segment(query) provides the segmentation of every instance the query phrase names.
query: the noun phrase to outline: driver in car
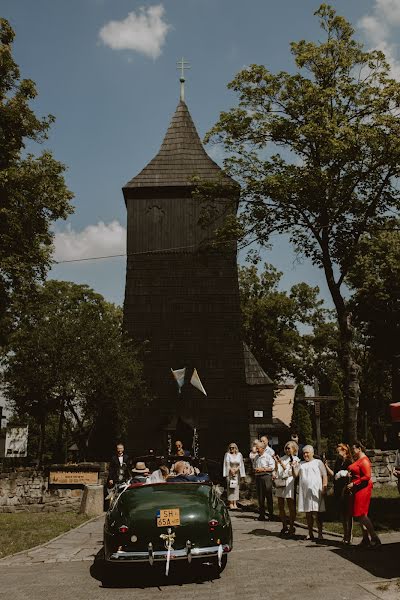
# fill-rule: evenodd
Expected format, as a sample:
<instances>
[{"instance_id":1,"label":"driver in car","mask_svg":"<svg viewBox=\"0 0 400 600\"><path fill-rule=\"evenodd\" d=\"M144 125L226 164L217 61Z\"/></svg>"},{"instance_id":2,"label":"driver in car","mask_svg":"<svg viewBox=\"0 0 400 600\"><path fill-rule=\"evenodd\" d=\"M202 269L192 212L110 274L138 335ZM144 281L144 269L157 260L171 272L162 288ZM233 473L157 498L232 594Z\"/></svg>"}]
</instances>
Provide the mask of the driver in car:
<instances>
[{"instance_id":1,"label":"driver in car","mask_svg":"<svg viewBox=\"0 0 400 600\"><path fill-rule=\"evenodd\" d=\"M191 466L187 462L183 461L177 461L174 466L174 471L175 475L168 477L167 481L172 482L205 482L209 481L209 476L205 473L201 473L195 474L191 474Z\"/></svg>"}]
</instances>

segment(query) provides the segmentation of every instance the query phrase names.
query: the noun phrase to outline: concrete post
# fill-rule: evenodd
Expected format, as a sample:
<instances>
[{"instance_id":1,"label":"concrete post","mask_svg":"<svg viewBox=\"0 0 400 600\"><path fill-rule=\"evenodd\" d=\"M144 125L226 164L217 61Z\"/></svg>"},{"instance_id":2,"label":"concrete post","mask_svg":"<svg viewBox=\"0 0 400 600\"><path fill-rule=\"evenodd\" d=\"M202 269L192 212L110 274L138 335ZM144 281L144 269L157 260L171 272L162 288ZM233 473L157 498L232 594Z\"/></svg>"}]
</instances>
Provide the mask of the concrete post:
<instances>
[{"instance_id":1,"label":"concrete post","mask_svg":"<svg viewBox=\"0 0 400 600\"><path fill-rule=\"evenodd\" d=\"M91 517L95 516L99 516L103 514L104 510L104 504L103 485L85 485L80 508L79 512L87 515Z\"/></svg>"}]
</instances>

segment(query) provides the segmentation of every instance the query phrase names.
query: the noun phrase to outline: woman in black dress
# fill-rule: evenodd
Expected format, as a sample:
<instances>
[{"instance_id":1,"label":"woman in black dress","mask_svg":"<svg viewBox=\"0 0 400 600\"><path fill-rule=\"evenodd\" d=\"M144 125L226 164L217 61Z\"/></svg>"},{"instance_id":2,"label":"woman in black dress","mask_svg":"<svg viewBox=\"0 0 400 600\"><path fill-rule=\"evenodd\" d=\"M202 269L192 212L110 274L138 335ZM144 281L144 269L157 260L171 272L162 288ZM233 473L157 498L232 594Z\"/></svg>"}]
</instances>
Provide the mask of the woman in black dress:
<instances>
[{"instance_id":1,"label":"woman in black dress","mask_svg":"<svg viewBox=\"0 0 400 600\"><path fill-rule=\"evenodd\" d=\"M349 481L348 476L348 467L353 461L350 448L347 444L339 443L337 447L337 457L333 470L325 463L326 468L329 476L334 477L334 494L337 506L342 519L343 527L343 544L351 544L352 532L352 518L351 513L350 498L346 487Z\"/></svg>"}]
</instances>

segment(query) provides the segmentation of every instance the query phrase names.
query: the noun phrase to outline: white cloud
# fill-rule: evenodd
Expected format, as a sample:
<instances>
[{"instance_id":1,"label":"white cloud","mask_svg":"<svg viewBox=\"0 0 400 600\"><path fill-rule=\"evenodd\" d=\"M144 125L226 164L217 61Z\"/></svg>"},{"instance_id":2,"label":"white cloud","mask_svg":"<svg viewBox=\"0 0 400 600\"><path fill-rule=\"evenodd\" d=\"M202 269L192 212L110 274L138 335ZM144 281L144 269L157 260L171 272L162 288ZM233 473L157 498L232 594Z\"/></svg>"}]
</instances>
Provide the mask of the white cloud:
<instances>
[{"instance_id":1,"label":"white cloud","mask_svg":"<svg viewBox=\"0 0 400 600\"><path fill-rule=\"evenodd\" d=\"M381 13L388 22L394 25L400 25L400 4L399 0L376 0L376 7L375 9L378 14Z\"/></svg>"},{"instance_id":2,"label":"white cloud","mask_svg":"<svg viewBox=\"0 0 400 600\"><path fill-rule=\"evenodd\" d=\"M393 30L400 25L400 0L376 0L371 13L366 15L360 19L358 24L361 29L368 44L371 48L380 50L385 53L387 60L391 67L392 76L400 81L400 66L398 44L392 40L398 36L398 32Z\"/></svg>"},{"instance_id":3,"label":"white cloud","mask_svg":"<svg viewBox=\"0 0 400 600\"><path fill-rule=\"evenodd\" d=\"M170 26L164 19L165 10L162 4L152 6L139 8L136 12L130 12L126 18L120 21L111 21L105 24L101 29L99 33L100 38L104 44L115 50L133 50L155 59L159 57L167 35Z\"/></svg>"},{"instance_id":4,"label":"white cloud","mask_svg":"<svg viewBox=\"0 0 400 600\"><path fill-rule=\"evenodd\" d=\"M55 233L54 244L55 248L54 257L56 261L72 260L110 255L123 254L126 252L126 230L117 220L107 224L100 222L95 225L90 225L81 231L74 231L70 225L63 231L58 231Z\"/></svg>"},{"instance_id":5,"label":"white cloud","mask_svg":"<svg viewBox=\"0 0 400 600\"><path fill-rule=\"evenodd\" d=\"M213 161L214 160L220 167L221 165L222 168L224 159L226 156L224 150L220 144L214 144L207 147L207 153Z\"/></svg>"},{"instance_id":6,"label":"white cloud","mask_svg":"<svg viewBox=\"0 0 400 600\"><path fill-rule=\"evenodd\" d=\"M363 31L365 36L370 44L376 45L380 44L385 38L389 36L389 31L385 23L378 18L370 15L366 15L359 20L359 25Z\"/></svg>"}]
</instances>

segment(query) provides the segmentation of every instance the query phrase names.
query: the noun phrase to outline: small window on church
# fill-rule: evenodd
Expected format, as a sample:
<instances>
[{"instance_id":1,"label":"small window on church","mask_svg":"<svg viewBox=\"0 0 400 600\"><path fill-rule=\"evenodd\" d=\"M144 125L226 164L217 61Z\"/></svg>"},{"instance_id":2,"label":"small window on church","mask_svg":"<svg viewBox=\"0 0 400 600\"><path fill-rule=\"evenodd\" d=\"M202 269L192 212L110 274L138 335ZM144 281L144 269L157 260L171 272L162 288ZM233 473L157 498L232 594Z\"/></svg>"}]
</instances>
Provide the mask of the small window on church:
<instances>
[{"instance_id":1,"label":"small window on church","mask_svg":"<svg viewBox=\"0 0 400 600\"><path fill-rule=\"evenodd\" d=\"M150 217L153 223L158 223L163 219L165 215L165 211L159 206L155 205L151 206L148 206L147 213Z\"/></svg>"}]
</instances>

